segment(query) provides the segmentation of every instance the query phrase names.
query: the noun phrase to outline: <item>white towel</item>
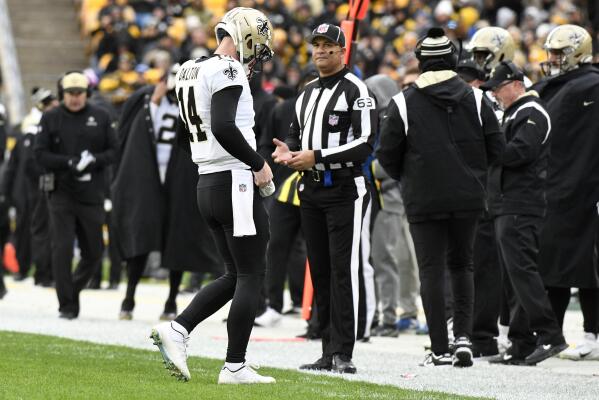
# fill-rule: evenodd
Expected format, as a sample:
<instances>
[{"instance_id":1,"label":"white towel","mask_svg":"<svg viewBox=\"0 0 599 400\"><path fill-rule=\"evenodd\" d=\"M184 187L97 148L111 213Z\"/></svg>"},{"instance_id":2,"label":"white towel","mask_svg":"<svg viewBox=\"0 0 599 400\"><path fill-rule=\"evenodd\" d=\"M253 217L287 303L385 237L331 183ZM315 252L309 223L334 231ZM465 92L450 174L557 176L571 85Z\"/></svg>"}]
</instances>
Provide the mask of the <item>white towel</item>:
<instances>
[{"instance_id":1,"label":"white towel","mask_svg":"<svg viewBox=\"0 0 599 400\"><path fill-rule=\"evenodd\" d=\"M232 188L231 192L233 215L233 236L236 237L256 235L256 230L253 218L253 205L254 181L252 172L248 170L231 170L232 180Z\"/></svg>"}]
</instances>

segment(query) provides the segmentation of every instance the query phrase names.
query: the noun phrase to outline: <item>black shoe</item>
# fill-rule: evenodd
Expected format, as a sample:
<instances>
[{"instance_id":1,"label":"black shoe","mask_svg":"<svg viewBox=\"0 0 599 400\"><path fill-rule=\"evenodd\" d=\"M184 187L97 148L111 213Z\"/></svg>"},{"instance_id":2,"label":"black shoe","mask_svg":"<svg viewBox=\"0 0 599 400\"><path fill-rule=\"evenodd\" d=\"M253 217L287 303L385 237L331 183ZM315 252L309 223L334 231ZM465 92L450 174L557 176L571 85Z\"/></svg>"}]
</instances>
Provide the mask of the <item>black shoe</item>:
<instances>
[{"instance_id":1,"label":"black shoe","mask_svg":"<svg viewBox=\"0 0 599 400\"><path fill-rule=\"evenodd\" d=\"M2 287L0 287L0 299L2 299L7 293L7 292L6 288Z\"/></svg>"},{"instance_id":2,"label":"black shoe","mask_svg":"<svg viewBox=\"0 0 599 400\"><path fill-rule=\"evenodd\" d=\"M310 329L309 328L306 332L306 333L295 336L298 338L302 338L308 340L320 340L322 337L321 333Z\"/></svg>"},{"instance_id":3,"label":"black shoe","mask_svg":"<svg viewBox=\"0 0 599 400\"><path fill-rule=\"evenodd\" d=\"M313 363L300 365L299 369L302 370L308 370L327 371L331 371L332 367L332 357L330 356L323 356Z\"/></svg>"},{"instance_id":4,"label":"black shoe","mask_svg":"<svg viewBox=\"0 0 599 400\"><path fill-rule=\"evenodd\" d=\"M50 280L39 281L39 286L46 288L51 288L55 287L55 285L54 281Z\"/></svg>"},{"instance_id":5,"label":"black shoe","mask_svg":"<svg viewBox=\"0 0 599 400\"><path fill-rule=\"evenodd\" d=\"M436 355L431 351L426 355L424 360L418 366L425 367L448 366L452 366L452 358L451 354L447 353Z\"/></svg>"},{"instance_id":6,"label":"black shoe","mask_svg":"<svg viewBox=\"0 0 599 400\"><path fill-rule=\"evenodd\" d=\"M165 321L171 321L175 319L177 315L177 307L176 302L172 302L168 301L165 303L165 307L163 312L160 316L159 319Z\"/></svg>"},{"instance_id":7,"label":"black shoe","mask_svg":"<svg viewBox=\"0 0 599 400\"><path fill-rule=\"evenodd\" d=\"M341 354L334 354L332 361L332 371L334 372L343 373L354 374L358 371L355 366L351 360L351 357Z\"/></svg>"},{"instance_id":8,"label":"black shoe","mask_svg":"<svg viewBox=\"0 0 599 400\"><path fill-rule=\"evenodd\" d=\"M487 360L490 364L496 364L511 365L522 366L526 365L533 366L536 364L526 364L525 357L518 355L514 355L510 354L509 349L504 353L489 357Z\"/></svg>"},{"instance_id":9,"label":"black shoe","mask_svg":"<svg viewBox=\"0 0 599 400\"><path fill-rule=\"evenodd\" d=\"M26 274L16 273L18 274L14 275L14 281L23 281L28 278Z\"/></svg>"},{"instance_id":10,"label":"black shoe","mask_svg":"<svg viewBox=\"0 0 599 400\"><path fill-rule=\"evenodd\" d=\"M548 344L542 344L538 345L535 349L530 355L525 358L525 363L528 365L534 365L547 359L559 353L568 348L568 344L564 342L556 345Z\"/></svg>"},{"instance_id":11,"label":"black shoe","mask_svg":"<svg viewBox=\"0 0 599 400\"><path fill-rule=\"evenodd\" d=\"M473 364L473 356L471 348L472 348L472 344L470 340L465 336L461 336L456 339L454 343L453 362L453 367L471 367Z\"/></svg>"},{"instance_id":12,"label":"black shoe","mask_svg":"<svg viewBox=\"0 0 599 400\"><path fill-rule=\"evenodd\" d=\"M108 290L117 290L119 286L119 283L117 282L111 282L108 287L105 288Z\"/></svg>"},{"instance_id":13,"label":"black shoe","mask_svg":"<svg viewBox=\"0 0 599 400\"><path fill-rule=\"evenodd\" d=\"M376 327L372 332L372 336L387 337L393 337L395 338L399 336L399 331L396 326L395 324L384 324Z\"/></svg>"},{"instance_id":14,"label":"black shoe","mask_svg":"<svg viewBox=\"0 0 599 400\"><path fill-rule=\"evenodd\" d=\"M59 313L59 318L63 319L72 320L77 318L77 317L76 313L67 311L65 311Z\"/></svg>"},{"instance_id":15,"label":"black shoe","mask_svg":"<svg viewBox=\"0 0 599 400\"><path fill-rule=\"evenodd\" d=\"M135 306L135 304L134 300L132 300L125 298L122 303L121 308L121 310L119 314L119 319L122 320L132 320L132 312Z\"/></svg>"}]
</instances>

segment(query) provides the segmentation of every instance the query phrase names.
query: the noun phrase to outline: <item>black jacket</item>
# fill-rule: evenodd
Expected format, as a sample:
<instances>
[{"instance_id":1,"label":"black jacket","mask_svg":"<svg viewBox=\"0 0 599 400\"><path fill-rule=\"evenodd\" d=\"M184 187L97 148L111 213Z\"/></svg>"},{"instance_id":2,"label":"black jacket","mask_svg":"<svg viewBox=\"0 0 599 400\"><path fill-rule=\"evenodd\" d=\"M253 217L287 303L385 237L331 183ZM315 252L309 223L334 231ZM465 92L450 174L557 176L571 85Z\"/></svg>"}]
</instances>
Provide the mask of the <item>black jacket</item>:
<instances>
[{"instance_id":1,"label":"black jacket","mask_svg":"<svg viewBox=\"0 0 599 400\"><path fill-rule=\"evenodd\" d=\"M160 180L156 154L156 139L150 113L150 100L154 87L148 86L138 90L125 102L119 126L120 159L111 188L113 207L113 222L122 257L127 259L154 251L162 251L162 267L177 270L204 271L219 272L222 268L222 262L218 254L206 223L199 212L196 201L197 168L188 155L177 146L173 145L168 165L164 185Z\"/></svg>"},{"instance_id":2,"label":"black jacket","mask_svg":"<svg viewBox=\"0 0 599 400\"><path fill-rule=\"evenodd\" d=\"M546 286L589 288L599 288L599 266L597 252L599 233L599 218L597 206L599 198L599 137L597 123L599 112L599 69L589 64L537 84L535 88L544 102L552 120L551 147L547 171L547 214L540 238L539 257L539 270Z\"/></svg>"},{"instance_id":3,"label":"black jacket","mask_svg":"<svg viewBox=\"0 0 599 400\"><path fill-rule=\"evenodd\" d=\"M63 105L43 114L41 121L41 129L36 139L34 148L37 161L46 171L55 173L55 190L69 194L79 202L89 204L102 204L105 197L105 191L106 177L105 168L116 160L117 143L115 131L109 115L106 111L88 103L83 109L77 112L71 112ZM74 172L69 163L76 164L83 150L87 150L95 156L95 161L86 170L81 173ZM91 173L91 181L81 181L77 179L84 173Z\"/></svg>"},{"instance_id":4,"label":"black jacket","mask_svg":"<svg viewBox=\"0 0 599 400\"><path fill-rule=\"evenodd\" d=\"M587 65L533 86L545 103L553 124L552 128L553 132L547 179L547 193L548 207L557 210L568 209L582 200L590 206L595 204L599 199L599 158L597 154L599 143L597 120L599 113L599 69L591 65Z\"/></svg>"},{"instance_id":5,"label":"black jacket","mask_svg":"<svg viewBox=\"0 0 599 400\"><path fill-rule=\"evenodd\" d=\"M497 120L492 109L483 98L481 90L471 88L456 75L448 79L438 78L428 85L423 77L421 87L413 87L393 97L383 121L377 157L385 170L391 177L401 181L402 193L409 222L414 222L432 219L442 219L452 217L480 215L485 208L485 191L488 164L500 157L504 144ZM433 76L447 76L447 71L427 73ZM407 106L403 112L403 98Z\"/></svg>"},{"instance_id":6,"label":"black jacket","mask_svg":"<svg viewBox=\"0 0 599 400\"><path fill-rule=\"evenodd\" d=\"M543 105L536 95L528 93L505 110L503 121L503 126L506 142L506 146L502 159L491 166L489 177L489 212L494 216L512 214L544 216L546 207L545 188L549 150L551 123L550 118Z\"/></svg>"}]
</instances>

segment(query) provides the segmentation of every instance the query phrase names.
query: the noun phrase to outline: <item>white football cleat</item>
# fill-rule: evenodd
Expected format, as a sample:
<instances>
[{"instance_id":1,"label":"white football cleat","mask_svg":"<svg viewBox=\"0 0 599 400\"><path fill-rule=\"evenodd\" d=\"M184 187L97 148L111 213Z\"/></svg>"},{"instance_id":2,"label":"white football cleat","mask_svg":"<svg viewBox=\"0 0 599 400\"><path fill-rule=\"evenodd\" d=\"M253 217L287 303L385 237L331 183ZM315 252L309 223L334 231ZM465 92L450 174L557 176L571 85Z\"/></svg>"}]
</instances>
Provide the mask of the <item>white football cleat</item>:
<instances>
[{"instance_id":1,"label":"white football cleat","mask_svg":"<svg viewBox=\"0 0 599 400\"><path fill-rule=\"evenodd\" d=\"M266 383L264 384L276 383L275 378L261 375L255 371L260 368L258 366L245 363L236 371L230 371L227 367L223 367L220 372L218 380L218 384L247 384Z\"/></svg>"},{"instance_id":2,"label":"white football cleat","mask_svg":"<svg viewBox=\"0 0 599 400\"><path fill-rule=\"evenodd\" d=\"M574 348L569 348L560 353L559 356L560 358L578 361L583 360L599 360L599 343L596 338L595 334L589 332L585 332L583 340Z\"/></svg>"},{"instance_id":3,"label":"white football cleat","mask_svg":"<svg viewBox=\"0 0 599 400\"><path fill-rule=\"evenodd\" d=\"M259 316L255 318L254 325L261 327L273 327L279 324L282 318L282 314L271 308L268 306L265 312Z\"/></svg>"},{"instance_id":4,"label":"white football cleat","mask_svg":"<svg viewBox=\"0 0 599 400\"><path fill-rule=\"evenodd\" d=\"M175 376L181 380L188 381L190 378L190 373L186 361L188 356L186 351L189 339L189 336L185 329L175 322L165 322L153 327L150 338L154 340L154 345L158 346L164 360L165 368L171 371L171 375Z\"/></svg>"}]
</instances>

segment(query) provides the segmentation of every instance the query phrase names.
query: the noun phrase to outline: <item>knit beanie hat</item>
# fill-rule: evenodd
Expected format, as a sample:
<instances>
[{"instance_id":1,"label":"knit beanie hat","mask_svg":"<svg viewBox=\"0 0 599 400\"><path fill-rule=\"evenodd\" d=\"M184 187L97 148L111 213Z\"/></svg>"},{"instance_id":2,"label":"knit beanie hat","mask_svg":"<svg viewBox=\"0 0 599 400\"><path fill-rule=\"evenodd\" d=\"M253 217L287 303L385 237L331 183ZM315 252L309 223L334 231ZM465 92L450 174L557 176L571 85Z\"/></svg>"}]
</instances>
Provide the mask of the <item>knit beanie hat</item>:
<instances>
[{"instance_id":1,"label":"knit beanie hat","mask_svg":"<svg viewBox=\"0 0 599 400\"><path fill-rule=\"evenodd\" d=\"M420 40L417 45L415 51L416 56L420 63L419 67L422 72L441 70L455 70L457 62L457 51L455 46L445 34L442 28L438 27L434 27L429 29L425 37Z\"/></svg>"}]
</instances>

